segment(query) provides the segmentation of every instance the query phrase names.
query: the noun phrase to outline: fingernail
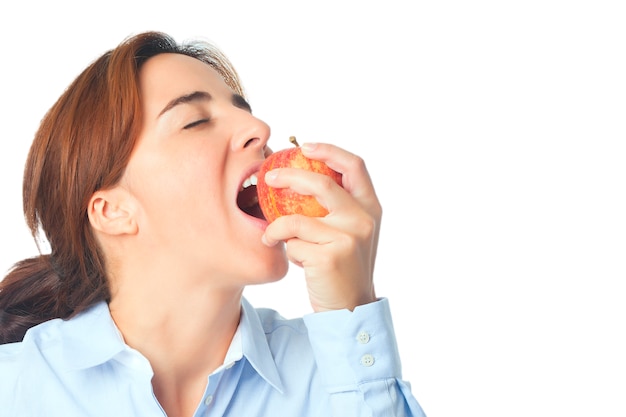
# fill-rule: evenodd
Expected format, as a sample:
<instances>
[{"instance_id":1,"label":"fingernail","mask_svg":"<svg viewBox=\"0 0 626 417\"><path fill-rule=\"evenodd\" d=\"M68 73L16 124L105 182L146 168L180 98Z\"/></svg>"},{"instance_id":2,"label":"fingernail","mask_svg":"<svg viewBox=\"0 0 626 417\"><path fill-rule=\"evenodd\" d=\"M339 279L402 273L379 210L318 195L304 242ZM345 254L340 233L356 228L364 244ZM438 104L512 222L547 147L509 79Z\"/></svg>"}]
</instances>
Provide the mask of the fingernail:
<instances>
[{"instance_id":1,"label":"fingernail","mask_svg":"<svg viewBox=\"0 0 626 417\"><path fill-rule=\"evenodd\" d=\"M271 170L267 172L266 171L265 178L266 182L270 182L277 178L278 174L279 173L275 170Z\"/></svg>"},{"instance_id":2,"label":"fingernail","mask_svg":"<svg viewBox=\"0 0 626 417\"><path fill-rule=\"evenodd\" d=\"M270 247L274 246L277 242L269 242L265 234L263 234L262 237L262 243L267 246Z\"/></svg>"},{"instance_id":3,"label":"fingernail","mask_svg":"<svg viewBox=\"0 0 626 417\"><path fill-rule=\"evenodd\" d=\"M316 149L318 144L316 143L310 142L312 143L305 143L301 145L302 150L306 152L310 152L315 150Z\"/></svg>"}]
</instances>

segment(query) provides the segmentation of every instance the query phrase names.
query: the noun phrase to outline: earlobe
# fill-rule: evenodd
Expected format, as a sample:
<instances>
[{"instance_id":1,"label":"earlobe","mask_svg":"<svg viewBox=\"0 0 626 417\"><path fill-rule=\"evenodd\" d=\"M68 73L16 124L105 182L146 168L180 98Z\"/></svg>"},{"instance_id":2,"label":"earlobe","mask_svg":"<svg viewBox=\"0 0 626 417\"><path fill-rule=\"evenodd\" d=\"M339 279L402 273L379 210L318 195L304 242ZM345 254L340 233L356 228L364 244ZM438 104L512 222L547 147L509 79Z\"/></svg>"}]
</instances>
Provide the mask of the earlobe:
<instances>
[{"instance_id":1,"label":"earlobe","mask_svg":"<svg viewBox=\"0 0 626 417\"><path fill-rule=\"evenodd\" d=\"M97 191L90 199L88 209L88 216L91 224L94 229L100 232L111 235L134 234L137 232L137 225L133 214L132 205L128 202L128 197L123 190L110 189Z\"/></svg>"}]
</instances>

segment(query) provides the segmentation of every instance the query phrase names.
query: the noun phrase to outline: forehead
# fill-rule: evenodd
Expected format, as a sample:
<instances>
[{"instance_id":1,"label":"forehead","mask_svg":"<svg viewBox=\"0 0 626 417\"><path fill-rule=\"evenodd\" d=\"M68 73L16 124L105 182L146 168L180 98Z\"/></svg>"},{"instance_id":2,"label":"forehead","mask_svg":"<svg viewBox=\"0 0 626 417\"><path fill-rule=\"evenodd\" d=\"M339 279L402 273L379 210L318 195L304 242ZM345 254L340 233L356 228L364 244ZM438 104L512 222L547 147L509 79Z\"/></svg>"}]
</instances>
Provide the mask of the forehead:
<instances>
[{"instance_id":1,"label":"forehead","mask_svg":"<svg viewBox=\"0 0 626 417\"><path fill-rule=\"evenodd\" d=\"M164 53L148 59L143 65L139 73L139 81L141 98L146 114L156 114L162 110L164 106L174 98L196 91L208 91L213 97L222 95L230 97L233 93L216 70L207 64L197 59L185 55L172 53Z\"/></svg>"}]
</instances>

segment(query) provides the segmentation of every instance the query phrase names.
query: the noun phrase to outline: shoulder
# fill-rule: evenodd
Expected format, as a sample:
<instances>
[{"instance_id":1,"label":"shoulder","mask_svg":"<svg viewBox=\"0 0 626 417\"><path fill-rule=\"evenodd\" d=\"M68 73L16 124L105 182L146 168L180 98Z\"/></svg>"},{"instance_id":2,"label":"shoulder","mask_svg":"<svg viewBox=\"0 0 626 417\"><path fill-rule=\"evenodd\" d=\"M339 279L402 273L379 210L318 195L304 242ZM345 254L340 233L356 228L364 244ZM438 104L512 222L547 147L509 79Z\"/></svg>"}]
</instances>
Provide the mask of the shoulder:
<instances>
[{"instance_id":1,"label":"shoulder","mask_svg":"<svg viewBox=\"0 0 626 417\"><path fill-rule=\"evenodd\" d=\"M301 334L306 334L306 328L302 317L292 318L286 318L280 313L272 308L262 307L255 307L244 297L242 301L242 324L247 328L253 331L262 332L268 337L276 333L280 333L284 332L296 335Z\"/></svg>"},{"instance_id":2,"label":"shoulder","mask_svg":"<svg viewBox=\"0 0 626 417\"><path fill-rule=\"evenodd\" d=\"M286 318L274 309L268 308L253 308L244 298L242 319L240 324L242 331L245 352L256 351L262 356L260 352L263 345L268 347L275 359L298 351L303 356L306 352L310 352L310 343L307 329L302 318Z\"/></svg>"},{"instance_id":3,"label":"shoulder","mask_svg":"<svg viewBox=\"0 0 626 417\"><path fill-rule=\"evenodd\" d=\"M258 321L268 339L275 336L288 337L309 337L313 335L335 335L339 332L350 332L354 329L365 327L386 328L393 332L393 323L388 299L382 298L377 301L369 304L357 307L354 311L342 310L308 314L302 317L292 318L286 318L277 311L270 308L253 308L244 301L244 315L255 316L254 321Z\"/></svg>"},{"instance_id":4,"label":"shoulder","mask_svg":"<svg viewBox=\"0 0 626 417\"><path fill-rule=\"evenodd\" d=\"M23 340L18 342L0 345L0 372L3 376L2 381L6 379L5 375L11 375L11 371L21 371L24 367L35 362L37 358L44 355L49 351L59 347L58 327L62 320L60 319L55 319L40 324L28 330Z\"/></svg>"},{"instance_id":5,"label":"shoulder","mask_svg":"<svg viewBox=\"0 0 626 417\"><path fill-rule=\"evenodd\" d=\"M60 370L70 367L74 368L89 364L106 356L110 352L98 353L107 348L109 352L118 347L104 342L115 336L114 330L107 327L108 322L111 321L106 303L95 305L73 317L69 319L53 319L40 324L29 329L21 342L0 345L0 374L5 375L12 371L21 372L20 377L24 378L49 372L55 373Z\"/></svg>"},{"instance_id":6,"label":"shoulder","mask_svg":"<svg viewBox=\"0 0 626 417\"><path fill-rule=\"evenodd\" d=\"M12 411L14 409L13 398L15 397L18 384L18 377L22 374L21 370L24 366L24 362L20 360L21 356L22 346L21 342L0 345L0 404L3 404L2 408Z\"/></svg>"},{"instance_id":7,"label":"shoulder","mask_svg":"<svg viewBox=\"0 0 626 417\"><path fill-rule=\"evenodd\" d=\"M104 303L93 306L69 319L54 319L33 327L27 331L23 341L0 346L0 416L33 415L55 415L56 410L45 410L50 404L63 405L63 411L70 407L83 407L83 403L78 403L78 397L74 394L89 392L96 385L101 392L106 392L106 387L102 384L106 379L106 375L99 366L111 359L123 348L123 344L112 323L108 310L108 306ZM8 414L2 414L7 410L14 410ZM81 415L67 411L69 415ZM98 372L90 372L99 368ZM96 384L96 378L100 378Z\"/></svg>"},{"instance_id":8,"label":"shoulder","mask_svg":"<svg viewBox=\"0 0 626 417\"><path fill-rule=\"evenodd\" d=\"M0 345L0 361L4 361L12 359L17 360L33 348L44 349L52 342L57 339L59 331L59 326L64 321L61 319L53 319L37 325L29 329L21 342L10 343L2 345Z\"/></svg>"},{"instance_id":9,"label":"shoulder","mask_svg":"<svg viewBox=\"0 0 626 417\"><path fill-rule=\"evenodd\" d=\"M266 334L270 334L279 331L293 332L298 334L302 334L306 333L306 327L302 317L292 318L286 318L277 311L269 308L256 308L255 310L261 322L261 324Z\"/></svg>"},{"instance_id":10,"label":"shoulder","mask_svg":"<svg viewBox=\"0 0 626 417\"><path fill-rule=\"evenodd\" d=\"M23 341L0 345L0 388L0 404L4 404L9 410L19 406L18 402L23 399L23 393L29 390L37 381L41 381L42 367L51 366L45 355L50 349L54 349L54 338L50 339L50 328L56 325L53 323L46 322L29 329ZM48 343L49 339L53 343Z\"/></svg>"},{"instance_id":11,"label":"shoulder","mask_svg":"<svg viewBox=\"0 0 626 417\"><path fill-rule=\"evenodd\" d=\"M5 378L3 377L10 374L9 371L15 368L21 357L22 350L23 346L23 342L16 342L12 343L0 345L0 374L4 376L0 379L0 384Z\"/></svg>"}]
</instances>

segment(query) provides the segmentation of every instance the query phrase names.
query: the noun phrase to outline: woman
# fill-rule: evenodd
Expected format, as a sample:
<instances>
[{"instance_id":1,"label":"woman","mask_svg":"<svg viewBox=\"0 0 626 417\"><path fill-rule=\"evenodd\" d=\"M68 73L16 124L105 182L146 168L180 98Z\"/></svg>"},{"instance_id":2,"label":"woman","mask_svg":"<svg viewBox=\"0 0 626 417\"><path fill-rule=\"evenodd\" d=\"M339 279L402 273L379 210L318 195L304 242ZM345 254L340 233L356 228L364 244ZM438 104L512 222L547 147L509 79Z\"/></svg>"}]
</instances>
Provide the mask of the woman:
<instances>
[{"instance_id":1,"label":"woman","mask_svg":"<svg viewBox=\"0 0 626 417\"><path fill-rule=\"evenodd\" d=\"M268 154L269 126L253 116L234 68L218 50L204 43L178 45L166 34L150 32L131 37L90 65L71 85L43 119L28 156L24 181L24 211L34 237L42 229L52 253L19 262L0 284L0 416L187 416L212 415L306 416L423 415L406 382L401 380L400 365L387 300L375 298L373 274L381 209L362 159L330 144L304 144L303 152L343 173L343 187L330 183L318 174L294 169L275 170L266 175L268 184L316 196L331 212L324 219L285 215L268 225L244 186ZM296 320L284 320L274 311L252 308L242 295L245 286L279 280L286 274L289 260L303 268L313 313Z\"/></svg>"}]
</instances>

